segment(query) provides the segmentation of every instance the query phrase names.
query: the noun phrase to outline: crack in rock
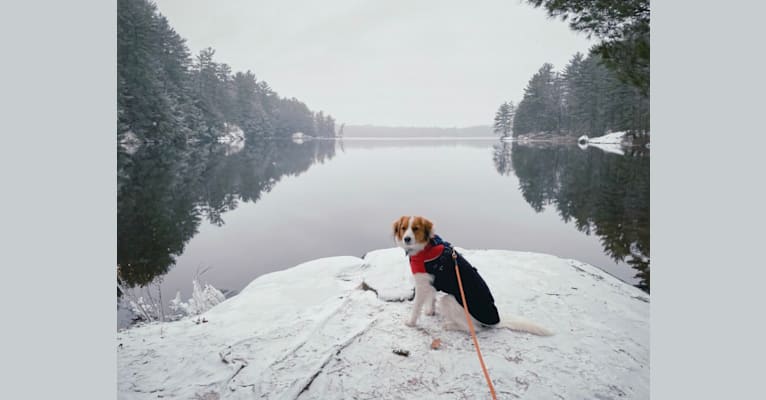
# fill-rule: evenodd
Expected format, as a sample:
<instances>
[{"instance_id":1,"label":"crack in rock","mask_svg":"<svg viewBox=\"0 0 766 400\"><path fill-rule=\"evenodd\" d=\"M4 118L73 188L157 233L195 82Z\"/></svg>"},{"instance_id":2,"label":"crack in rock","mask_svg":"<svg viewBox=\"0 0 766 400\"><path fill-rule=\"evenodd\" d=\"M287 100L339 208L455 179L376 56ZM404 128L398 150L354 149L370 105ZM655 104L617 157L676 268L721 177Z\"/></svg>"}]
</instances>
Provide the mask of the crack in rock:
<instances>
[{"instance_id":1,"label":"crack in rock","mask_svg":"<svg viewBox=\"0 0 766 400\"><path fill-rule=\"evenodd\" d=\"M357 338L368 332L371 327L378 321L374 320L358 332L352 336L343 343L337 346L334 352L331 351L324 361L317 370L302 387L295 399L299 399L303 393L307 391L316 378L324 371L324 369L334 357L332 356L337 356Z\"/></svg>"}]
</instances>

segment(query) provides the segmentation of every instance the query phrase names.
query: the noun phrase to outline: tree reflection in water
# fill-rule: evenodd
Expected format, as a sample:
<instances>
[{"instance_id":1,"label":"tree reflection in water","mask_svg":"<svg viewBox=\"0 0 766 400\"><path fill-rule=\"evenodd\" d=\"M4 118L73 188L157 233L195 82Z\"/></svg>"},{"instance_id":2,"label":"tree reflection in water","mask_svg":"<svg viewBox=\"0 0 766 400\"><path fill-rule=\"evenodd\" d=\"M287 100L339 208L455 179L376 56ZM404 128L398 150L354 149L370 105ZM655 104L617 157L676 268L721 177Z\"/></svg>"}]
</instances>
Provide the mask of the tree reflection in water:
<instances>
[{"instance_id":1,"label":"tree reflection in water","mask_svg":"<svg viewBox=\"0 0 766 400\"><path fill-rule=\"evenodd\" d=\"M494 160L497 172L507 176L512 168L518 178L521 192L525 200L535 211L540 212L550 205L554 205L564 222L572 221L579 231L598 236L605 252L616 261L625 262L637 271L638 287L648 292L650 288L649 205L649 150L642 148L632 148L624 155L612 154L592 147L582 150L573 145L501 143L494 145Z\"/></svg>"},{"instance_id":2,"label":"tree reflection in water","mask_svg":"<svg viewBox=\"0 0 766 400\"><path fill-rule=\"evenodd\" d=\"M224 224L224 213L236 208L240 202L257 202L264 192L269 192L283 176L299 175L316 162L322 163L335 155L335 140L311 140L301 144L286 140L263 140L255 144L249 144L241 151L231 154L227 146L215 145L175 146L143 145L134 152L118 151L117 201L118 249L117 260L119 281L126 287L144 286L167 273L190 239L196 234L203 219L220 226Z\"/></svg>"}]
</instances>

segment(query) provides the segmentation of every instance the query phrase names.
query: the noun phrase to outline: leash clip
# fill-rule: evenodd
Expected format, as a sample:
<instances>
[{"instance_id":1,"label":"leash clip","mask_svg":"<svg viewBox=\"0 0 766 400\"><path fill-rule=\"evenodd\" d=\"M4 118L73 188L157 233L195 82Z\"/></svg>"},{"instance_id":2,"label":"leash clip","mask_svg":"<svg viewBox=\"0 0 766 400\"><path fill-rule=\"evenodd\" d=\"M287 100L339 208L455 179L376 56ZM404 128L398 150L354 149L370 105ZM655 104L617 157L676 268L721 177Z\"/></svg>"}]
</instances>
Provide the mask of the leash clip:
<instances>
[{"instance_id":1,"label":"leash clip","mask_svg":"<svg viewBox=\"0 0 766 400\"><path fill-rule=\"evenodd\" d=\"M456 260L457 259L457 255L455 250L453 247L452 252L452 256L453 260Z\"/></svg>"}]
</instances>

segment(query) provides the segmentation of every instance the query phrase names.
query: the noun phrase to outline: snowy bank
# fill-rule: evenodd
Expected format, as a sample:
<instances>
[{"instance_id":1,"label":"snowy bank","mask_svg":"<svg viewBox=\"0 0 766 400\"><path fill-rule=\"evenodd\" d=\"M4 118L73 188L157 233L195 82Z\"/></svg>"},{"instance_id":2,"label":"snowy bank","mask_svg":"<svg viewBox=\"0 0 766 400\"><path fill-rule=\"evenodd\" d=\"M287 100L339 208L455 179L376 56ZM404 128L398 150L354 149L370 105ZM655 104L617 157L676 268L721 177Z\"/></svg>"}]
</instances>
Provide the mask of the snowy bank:
<instances>
[{"instance_id":1,"label":"snowy bank","mask_svg":"<svg viewBox=\"0 0 766 400\"><path fill-rule=\"evenodd\" d=\"M243 149L245 144L245 135L243 130L235 124L224 123L224 134L215 139L218 143L227 145L226 154L227 155L235 154Z\"/></svg>"},{"instance_id":2,"label":"snowy bank","mask_svg":"<svg viewBox=\"0 0 766 400\"><path fill-rule=\"evenodd\" d=\"M626 138L625 136L627 132L621 131L623 132L615 132L606 134L598 137L590 138L586 135L582 135L578 140L580 147L584 149L590 146L596 147L606 152L622 155L625 154L622 147L625 142Z\"/></svg>"},{"instance_id":3,"label":"snowy bank","mask_svg":"<svg viewBox=\"0 0 766 400\"><path fill-rule=\"evenodd\" d=\"M118 399L178 398L183 399L342 399L347 398L420 399L488 398L488 392L469 334L443 330L438 317L421 316L416 329L403 325L410 309L413 290L409 264L399 248L369 252L364 259L348 256L319 259L254 279L242 292L203 313L204 320L190 318L168 323L153 323L118 332ZM499 398L553 399L557 398L644 399L649 397L649 296L590 265L543 254L490 250L461 250L488 282L501 313L526 317L556 332L552 337L539 337L498 328L478 331L478 339ZM429 346L434 338L441 339L442 347L432 351ZM407 357L393 353L394 348L410 351Z\"/></svg>"},{"instance_id":4,"label":"snowy bank","mask_svg":"<svg viewBox=\"0 0 766 400\"><path fill-rule=\"evenodd\" d=\"M122 135L122 139L119 142L119 144L126 153L130 155L134 154L141 146L141 141L135 133L131 131L127 131Z\"/></svg>"},{"instance_id":5,"label":"snowy bank","mask_svg":"<svg viewBox=\"0 0 766 400\"><path fill-rule=\"evenodd\" d=\"M625 136L627 132L623 131L621 132L615 132L606 134L602 136L590 138L586 135L581 136L578 141L584 140L589 143L594 144L621 144L625 141Z\"/></svg>"}]
</instances>

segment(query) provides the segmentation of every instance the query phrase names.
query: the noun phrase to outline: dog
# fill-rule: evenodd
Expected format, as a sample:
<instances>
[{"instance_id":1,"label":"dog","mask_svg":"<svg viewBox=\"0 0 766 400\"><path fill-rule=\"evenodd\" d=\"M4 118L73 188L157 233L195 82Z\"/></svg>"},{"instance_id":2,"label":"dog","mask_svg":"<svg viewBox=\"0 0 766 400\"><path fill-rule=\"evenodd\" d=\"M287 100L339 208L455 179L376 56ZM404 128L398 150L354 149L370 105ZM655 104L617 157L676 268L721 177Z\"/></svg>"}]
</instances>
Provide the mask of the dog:
<instances>
[{"instance_id":1,"label":"dog","mask_svg":"<svg viewBox=\"0 0 766 400\"><path fill-rule=\"evenodd\" d=\"M426 315L433 316L437 311L445 320L444 329L453 330L470 331L465 316L462 300L455 271L455 262L457 262L469 312L475 325L488 328L493 327L502 327L543 336L553 335L550 331L531 322L508 318L501 319L494 303L494 299L488 286L475 268L447 242L435 234L433 222L421 216L403 216L393 222L393 235L397 246L402 248L409 258L411 271L415 281L415 296L411 317L405 321L406 326L414 327L424 307ZM437 290L446 293L437 304L436 299ZM453 260L453 251L457 258Z\"/></svg>"}]
</instances>

